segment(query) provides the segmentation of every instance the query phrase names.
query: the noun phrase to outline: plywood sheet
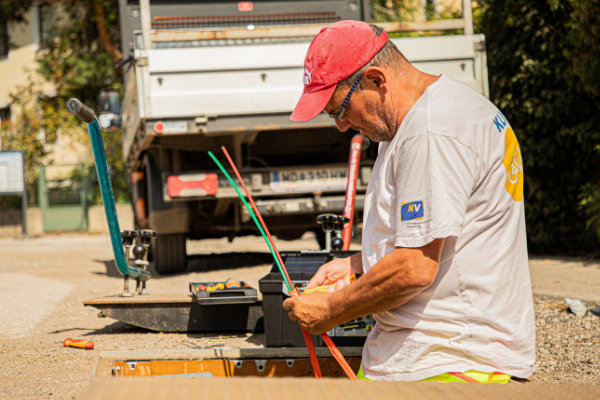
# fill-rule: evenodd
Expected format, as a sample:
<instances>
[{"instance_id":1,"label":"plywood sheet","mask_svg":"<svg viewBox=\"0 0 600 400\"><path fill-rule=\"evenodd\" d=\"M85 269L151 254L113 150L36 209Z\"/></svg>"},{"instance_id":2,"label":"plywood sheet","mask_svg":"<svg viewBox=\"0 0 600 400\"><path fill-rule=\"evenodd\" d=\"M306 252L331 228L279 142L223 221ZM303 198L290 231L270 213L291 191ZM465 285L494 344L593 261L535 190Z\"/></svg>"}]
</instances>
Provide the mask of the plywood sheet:
<instances>
[{"instance_id":1,"label":"plywood sheet","mask_svg":"<svg viewBox=\"0 0 600 400\"><path fill-rule=\"evenodd\" d=\"M144 400L150 399L157 400L176 399L180 400L215 399L258 400L278 400L292 398L300 398L314 400L364 400L368 399L419 400L480 400L506 400L521 399L558 400L567 399L590 400L600 398L600 386L585 384L553 384L535 383L498 385L494 384L439 383L433 382L353 382L346 379L278 378L117 378L101 377L94 379L82 399L87 400L113 399Z\"/></svg>"}]
</instances>

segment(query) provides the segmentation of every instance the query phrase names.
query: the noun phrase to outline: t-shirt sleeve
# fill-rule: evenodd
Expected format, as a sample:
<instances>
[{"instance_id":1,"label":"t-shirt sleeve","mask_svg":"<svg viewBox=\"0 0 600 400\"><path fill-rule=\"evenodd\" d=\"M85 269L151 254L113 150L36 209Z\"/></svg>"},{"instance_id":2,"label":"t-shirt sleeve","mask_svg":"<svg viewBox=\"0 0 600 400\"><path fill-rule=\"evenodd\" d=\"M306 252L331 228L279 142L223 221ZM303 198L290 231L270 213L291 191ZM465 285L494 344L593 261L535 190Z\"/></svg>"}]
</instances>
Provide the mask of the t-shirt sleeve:
<instances>
[{"instance_id":1,"label":"t-shirt sleeve","mask_svg":"<svg viewBox=\"0 0 600 400\"><path fill-rule=\"evenodd\" d=\"M394 182L397 188L395 197L392 201L396 228L395 246L404 247L422 247L435 239L459 235L463 225L469 199L475 186L478 156L474 150L452 137L428 133L410 138L400 144L393 159Z\"/></svg>"}]
</instances>

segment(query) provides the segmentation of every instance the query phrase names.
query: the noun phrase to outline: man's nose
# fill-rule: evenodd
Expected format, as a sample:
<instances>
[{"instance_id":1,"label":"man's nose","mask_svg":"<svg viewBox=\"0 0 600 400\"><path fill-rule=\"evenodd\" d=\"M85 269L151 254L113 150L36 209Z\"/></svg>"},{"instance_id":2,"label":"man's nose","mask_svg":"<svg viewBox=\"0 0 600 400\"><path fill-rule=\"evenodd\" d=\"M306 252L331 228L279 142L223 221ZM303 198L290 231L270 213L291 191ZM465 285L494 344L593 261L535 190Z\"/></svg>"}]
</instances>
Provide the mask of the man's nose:
<instances>
[{"instance_id":1,"label":"man's nose","mask_svg":"<svg viewBox=\"0 0 600 400\"><path fill-rule=\"evenodd\" d=\"M335 122L337 127L339 131L344 132L345 132L351 127L351 123L347 122L349 121L341 120L341 121L336 119Z\"/></svg>"}]
</instances>

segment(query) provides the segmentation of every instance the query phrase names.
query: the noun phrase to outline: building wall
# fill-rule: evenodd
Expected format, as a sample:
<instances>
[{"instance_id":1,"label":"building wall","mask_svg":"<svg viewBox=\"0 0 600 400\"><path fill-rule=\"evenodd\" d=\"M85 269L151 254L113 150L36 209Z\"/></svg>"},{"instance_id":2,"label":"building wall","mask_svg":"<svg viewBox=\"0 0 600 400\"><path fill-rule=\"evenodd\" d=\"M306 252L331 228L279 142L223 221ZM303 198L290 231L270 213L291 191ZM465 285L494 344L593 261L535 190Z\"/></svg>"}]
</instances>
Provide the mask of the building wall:
<instances>
[{"instance_id":1,"label":"building wall","mask_svg":"<svg viewBox=\"0 0 600 400\"><path fill-rule=\"evenodd\" d=\"M41 39L40 38L39 7L34 5L26 15L23 23L9 25L9 32L11 47L7 57L0 59L0 109L10 105L10 95L20 86L27 84L31 79L38 84L46 95L51 96L55 93L54 84L46 81L35 72L37 67L36 57L39 56ZM91 149L86 140L87 131L82 123L82 127L73 131L66 132L59 129L55 142L47 145L46 149L49 153L43 164L67 164L88 163L91 156ZM57 171L57 176L48 175L48 179L59 178L70 172L70 167L59 169L55 168L47 172ZM36 166L28 166L32 168Z\"/></svg>"},{"instance_id":2,"label":"building wall","mask_svg":"<svg viewBox=\"0 0 600 400\"><path fill-rule=\"evenodd\" d=\"M39 34L37 34L38 24L37 25L38 11L38 7L32 7L29 13L27 13L24 23L12 24L8 28L11 46L7 57L0 59L0 93L0 107L7 107L10 103L10 93L17 87L26 84L28 80L28 73L35 69L35 57L39 47Z\"/></svg>"}]
</instances>

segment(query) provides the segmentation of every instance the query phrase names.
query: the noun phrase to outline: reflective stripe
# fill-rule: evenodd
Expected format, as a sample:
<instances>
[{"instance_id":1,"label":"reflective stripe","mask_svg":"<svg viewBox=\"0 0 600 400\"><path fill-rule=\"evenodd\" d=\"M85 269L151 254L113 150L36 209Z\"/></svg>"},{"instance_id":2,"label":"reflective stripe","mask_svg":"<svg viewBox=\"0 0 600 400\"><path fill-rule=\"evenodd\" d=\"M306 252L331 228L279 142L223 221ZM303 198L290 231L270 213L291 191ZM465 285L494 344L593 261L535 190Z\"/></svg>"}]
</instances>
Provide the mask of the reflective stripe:
<instances>
[{"instance_id":1,"label":"reflective stripe","mask_svg":"<svg viewBox=\"0 0 600 400\"><path fill-rule=\"evenodd\" d=\"M511 378L511 376L507 374L499 372L493 372L489 373L471 370L463 373L456 372L446 373L427 378L422 381L451 382L461 382L484 383L494 383L505 384L509 382Z\"/></svg>"},{"instance_id":2,"label":"reflective stripe","mask_svg":"<svg viewBox=\"0 0 600 400\"><path fill-rule=\"evenodd\" d=\"M450 372L449 374L454 376L466 382L475 383L482 383L462 373L458 372Z\"/></svg>"},{"instance_id":3,"label":"reflective stripe","mask_svg":"<svg viewBox=\"0 0 600 400\"><path fill-rule=\"evenodd\" d=\"M489 373L471 370L463 373L459 372L455 372L445 373L424 379L422 381L448 382L477 383L492 383L505 384L509 382L511 378L511 376L507 374L499 372L493 372ZM358 380L373 381L365 377L361 363L357 376Z\"/></svg>"}]
</instances>

